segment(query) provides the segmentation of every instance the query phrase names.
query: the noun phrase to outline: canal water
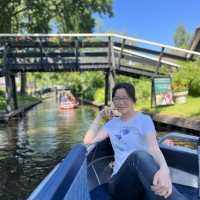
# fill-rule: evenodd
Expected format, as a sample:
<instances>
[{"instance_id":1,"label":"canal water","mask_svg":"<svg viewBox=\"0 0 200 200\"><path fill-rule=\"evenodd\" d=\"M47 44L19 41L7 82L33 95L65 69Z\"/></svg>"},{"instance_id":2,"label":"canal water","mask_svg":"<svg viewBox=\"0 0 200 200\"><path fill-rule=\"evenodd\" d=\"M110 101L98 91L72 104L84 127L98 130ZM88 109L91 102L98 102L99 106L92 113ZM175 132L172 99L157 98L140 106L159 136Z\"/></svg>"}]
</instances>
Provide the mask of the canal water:
<instances>
[{"instance_id":1,"label":"canal water","mask_svg":"<svg viewBox=\"0 0 200 200\"><path fill-rule=\"evenodd\" d=\"M71 149L73 145L82 141L84 133L88 128L96 113L97 109L87 106L81 106L74 110L63 111L59 109L58 104L54 98L45 101L44 103L40 104L27 113L24 118L13 121L6 125L4 124L0 124L0 200L25 200L28 196L38 184L48 173L65 155Z\"/></svg>"}]
</instances>

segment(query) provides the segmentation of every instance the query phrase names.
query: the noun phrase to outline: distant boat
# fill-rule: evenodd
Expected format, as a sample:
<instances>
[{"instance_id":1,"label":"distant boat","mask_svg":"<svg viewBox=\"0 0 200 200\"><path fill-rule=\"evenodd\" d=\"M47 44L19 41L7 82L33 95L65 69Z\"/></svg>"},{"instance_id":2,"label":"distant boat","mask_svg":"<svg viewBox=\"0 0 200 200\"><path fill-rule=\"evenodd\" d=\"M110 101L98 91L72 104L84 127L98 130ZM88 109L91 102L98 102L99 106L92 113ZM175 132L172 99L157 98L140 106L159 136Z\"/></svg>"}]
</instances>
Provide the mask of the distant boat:
<instances>
[{"instance_id":1,"label":"distant boat","mask_svg":"<svg viewBox=\"0 0 200 200\"><path fill-rule=\"evenodd\" d=\"M61 102L60 105L60 109L64 109L63 110L67 109L71 109L76 108L79 104L74 102L68 101L64 102Z\"/></svg>"},{"instance_id":2,"label":"distant boat","mask_svg":"<svg viewBox=\"0 0 200 200\"><path fill-rule=\"evenodd\" d=\"M86 150L86 146L79 144L73 147L66 157L59 163L39 185L33 192L27 200L102 200L115 200L108 194L108 180L112 172L112 163L114 159L113 155L113 151L109 138L103 141L89 146L88 150ZM198 200L199 184L198 182L199 178L199 168L198 163L200 160L199 149L200 151L200 146L196 150L178 146L165 144L165 140L172 139L183 141L188 141L198 143L199 137L177 133L170 133L160 138L159 143L161 149L170 168L172 180L179 191L189 200ZM140 200L146 200L145 198Z\"/></svg>"}]
</instances>

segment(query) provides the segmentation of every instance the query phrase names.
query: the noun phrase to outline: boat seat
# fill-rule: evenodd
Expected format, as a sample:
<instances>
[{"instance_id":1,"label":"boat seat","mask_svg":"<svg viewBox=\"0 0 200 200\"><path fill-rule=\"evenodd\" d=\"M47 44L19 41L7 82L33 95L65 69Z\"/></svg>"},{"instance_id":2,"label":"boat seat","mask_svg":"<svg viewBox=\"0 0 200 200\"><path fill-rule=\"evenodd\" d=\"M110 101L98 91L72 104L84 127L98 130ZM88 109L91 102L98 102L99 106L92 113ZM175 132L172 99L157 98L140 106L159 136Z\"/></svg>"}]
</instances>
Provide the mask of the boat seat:
<instances>
[{"instance_id":1,"label":"boat seat","mask_svg":"<svg viewBox=\"0 0 200 200\"><path fill-rule=\"evenodd\" d=\"M174 185L178 191L184 195L187 199L192 200L199 200L200 198L198 198L198 189L196 188L191 187L178 184L174 184Z\"/></svg>"}]
</instances>

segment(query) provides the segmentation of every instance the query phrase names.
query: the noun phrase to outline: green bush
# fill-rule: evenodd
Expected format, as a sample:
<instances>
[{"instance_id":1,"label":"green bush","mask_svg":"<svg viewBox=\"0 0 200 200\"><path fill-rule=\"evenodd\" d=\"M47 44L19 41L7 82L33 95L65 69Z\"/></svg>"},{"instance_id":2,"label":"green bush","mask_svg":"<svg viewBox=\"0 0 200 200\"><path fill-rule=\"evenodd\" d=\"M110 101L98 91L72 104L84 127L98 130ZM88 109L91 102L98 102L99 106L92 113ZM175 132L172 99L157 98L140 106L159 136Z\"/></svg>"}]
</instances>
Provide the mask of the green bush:
<instances>
[{"instance_id":1,"label":"green bush","mask_svg":"<svg viewBox=\"0 0 200 200\"><path fill-rule=\"evenodd\" d=\"M94 96L96 89L97 88L90 87L92 88L87 88L87 89L83 91L82 96L83 99L87 99L93 101L94 100Z\"/></svg>"},{"instance_id":2,"label":"green bush","mask_svg":"<svg viewBox=\"0 0 200 200\"><path fill-rule=\"evenodd\" d=\"M189 88L189 94L192 96L197 97L195 96L200 96L200 73L198 77L195 77L195 79L191 81Z\"/></svg>"},{"instance_id":3,"label":"green bush","mask_svg":"<svg viewBox=\"0 0 200 200\"><path fill-rule=\"evenodd\" d=\"M136 98L139 100L137 101L150 100L151 94L151 81L150 81L146 79L141 79L140 81L139 79L135 85L136 91Z\"/></svg>"},{"instance_id":4,"label":"green bush","mask_svg":"<svg viewBox=\"0 0 200 200\"><path fill-rule=\"evenodd\" d=\"M0 90L0 110L6 109L5 108L6 104L5 100L5 96L4 92Z\"/></svg>"},{"instance_id":5,"label":"green bush","mask_svg":"<svg viewBox=\"0 0 200 200\"><path fill-rule=\"evenodd\" d=\"M5 95L4 91L0 90L0 96L4 96Z\"/></svg>"},{"instance_id":6,"label":"green bush","mask_svg":"<svg viewBox=\"0 0 200 200\"><path fill-rule=\"evenodd\" d=\"M172 84L174 91L183 91L184 89L188 89L189 93L189 95L194 96L199 96L200 94L200 59L199 59L194 62L182 62L180 63L181 67L180 68L177 72L173 73L172 78Z\"/></svg>"},{"instance_id":7,"label":"green bush","mask_svg":"<svg viewBox=\"0 0 200 200\"><path fill-rule=\"evenodd\" d=\"M105 88L98 88L95 93L94 98L96 102L100 103L104 103L105 95Z\"/></svg>"}]
</instances>

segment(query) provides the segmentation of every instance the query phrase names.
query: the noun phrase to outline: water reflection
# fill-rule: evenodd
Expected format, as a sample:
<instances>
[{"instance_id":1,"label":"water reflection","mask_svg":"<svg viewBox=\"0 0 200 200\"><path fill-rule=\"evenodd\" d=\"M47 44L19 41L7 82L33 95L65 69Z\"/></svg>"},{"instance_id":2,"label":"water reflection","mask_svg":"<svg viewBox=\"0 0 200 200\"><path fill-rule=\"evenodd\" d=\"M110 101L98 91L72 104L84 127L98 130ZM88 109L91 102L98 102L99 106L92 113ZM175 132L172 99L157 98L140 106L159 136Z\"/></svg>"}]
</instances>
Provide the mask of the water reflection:
<instances>
[{"instance_id":1,"label":"water reflection","mask_svg":"<svg viewBox=\"0 0 200 200\"><path fill-rule=\"evenodd\" d=\"M64 111L66 110L60 110L56 102L52 99L46 101L34 108L21 120L9 122L8 126L1 123L0 128L0 200L22 200L26 198L36 186L48 173L65 155L71 148L75 144L82 141L83 135L94 117L96 109L86 106L81 106L74 110Z\"/></svg>"}]
</instances>

